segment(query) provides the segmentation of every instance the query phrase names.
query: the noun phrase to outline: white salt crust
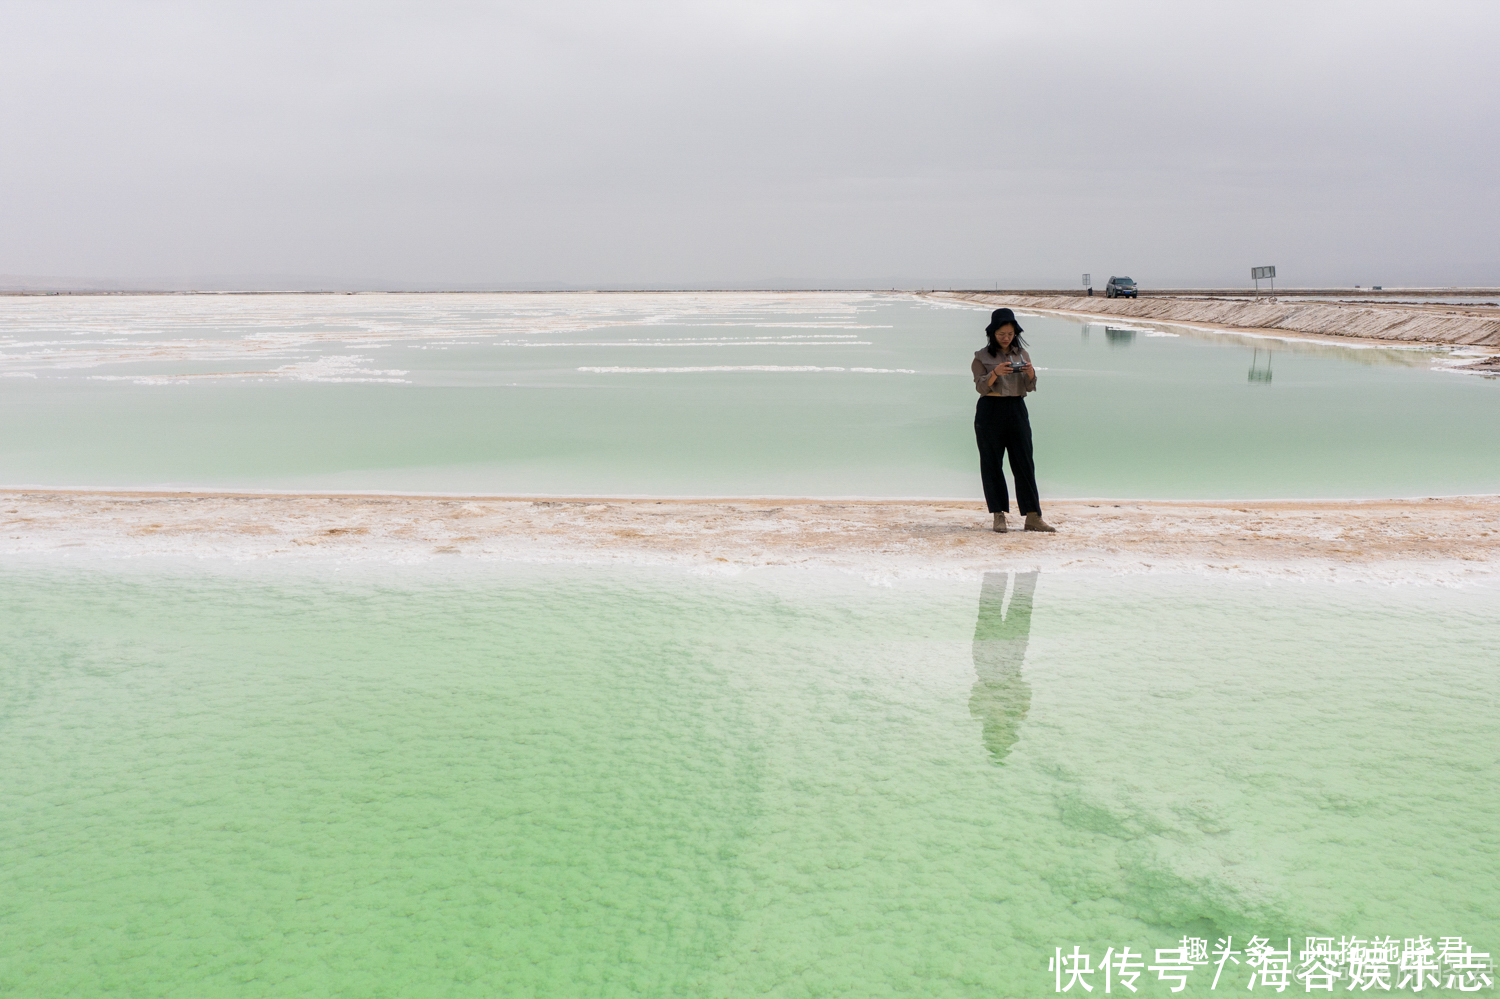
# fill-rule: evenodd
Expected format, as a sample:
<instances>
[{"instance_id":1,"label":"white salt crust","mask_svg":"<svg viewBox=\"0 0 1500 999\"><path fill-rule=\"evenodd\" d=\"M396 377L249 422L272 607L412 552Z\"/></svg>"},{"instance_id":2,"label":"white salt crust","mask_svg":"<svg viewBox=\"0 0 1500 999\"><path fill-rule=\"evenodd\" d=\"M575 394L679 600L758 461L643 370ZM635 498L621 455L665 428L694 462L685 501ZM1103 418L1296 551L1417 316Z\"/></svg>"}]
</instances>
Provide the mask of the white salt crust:
<instances>
[{"instance_id":1,"label":"white salt crust","mask_svg":"<svg viewBox=\"0 0 1500 999\"><path fill-rule=\"evenodd\" d=\"M1021 532L1021 517L1010 515L1011 532L995 534L981 505L962 501L696 500L320 495L0 490L0 559L45 564L148 559L306 564L428 564L453 570L488 563L567 564L674 567L720 574L775 567L831 570L877 581L906 578L956 578L995 568L1121 572L1186 572L1312 579L1449 584L1500 576L1500 496L1373 501L1130 502L1078 500L1049 503L1046 514L1057 534Z\"/></svg>"}]
</instances>

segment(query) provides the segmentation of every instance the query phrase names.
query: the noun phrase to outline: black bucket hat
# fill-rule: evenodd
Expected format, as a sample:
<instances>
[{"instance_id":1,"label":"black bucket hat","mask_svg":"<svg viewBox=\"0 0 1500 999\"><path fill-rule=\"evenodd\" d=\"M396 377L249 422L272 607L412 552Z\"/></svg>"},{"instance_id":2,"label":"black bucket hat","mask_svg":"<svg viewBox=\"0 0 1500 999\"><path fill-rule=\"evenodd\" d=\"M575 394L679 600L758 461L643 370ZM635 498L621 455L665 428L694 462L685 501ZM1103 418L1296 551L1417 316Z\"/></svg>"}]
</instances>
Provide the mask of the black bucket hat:
<instances>
[{"instance_id":1,"label":"black bucket hat","mask_svg":"<svg viewBox=\"0 0 1500 999\"><path fill-rule=\"evenodd\" d=\"M1016 320L1013 310L1009 308L1000 308L993 311L990 323L986 328L986 335L994 332L1000 327L1006 324L1011 324L1016 334L1025 332Z\"/></svg>"}]
</instances>

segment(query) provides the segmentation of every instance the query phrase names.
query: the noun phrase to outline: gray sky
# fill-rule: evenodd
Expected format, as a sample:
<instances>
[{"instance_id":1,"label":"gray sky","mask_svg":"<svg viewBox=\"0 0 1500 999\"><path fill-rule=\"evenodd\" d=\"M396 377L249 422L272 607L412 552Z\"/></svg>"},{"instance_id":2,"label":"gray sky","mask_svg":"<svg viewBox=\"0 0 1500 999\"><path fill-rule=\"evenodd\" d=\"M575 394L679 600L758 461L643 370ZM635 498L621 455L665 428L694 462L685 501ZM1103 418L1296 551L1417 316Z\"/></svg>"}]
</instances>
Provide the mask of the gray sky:
<instances>
[{"instance_id":1,"label":"gray sky","mask_svg":"<svg viewBox=\"0 0 1500 999\"><path fill-rule=\"evenodd\" d=\"M1129 274L1146 286L1246 285L1251 264L1277 264L1283 285L1500 284L1500 2L1174 3L660 3L96 3L52 1L0 5L0 274L226 286L439 287L1076 286L1081 272Z\"/></svg>"}]
</instances>

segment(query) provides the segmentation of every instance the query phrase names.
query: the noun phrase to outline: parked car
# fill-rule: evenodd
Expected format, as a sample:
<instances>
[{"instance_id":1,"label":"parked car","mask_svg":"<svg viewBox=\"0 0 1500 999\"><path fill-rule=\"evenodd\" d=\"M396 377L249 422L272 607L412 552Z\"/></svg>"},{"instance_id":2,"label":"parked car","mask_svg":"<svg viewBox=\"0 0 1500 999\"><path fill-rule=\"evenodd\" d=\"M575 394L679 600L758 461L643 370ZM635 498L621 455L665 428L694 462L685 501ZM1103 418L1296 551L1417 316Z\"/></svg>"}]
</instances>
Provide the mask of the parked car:
<instances>
[{"instance_id":1,"label":"parked car","mask_svg":"<svg viewBox=\"0 0 1500 999\"><path fill-rule=\"evenodd\" d=\"M1126 277L1119 277L1111 276L1105 288L1105 294L1107 298L1123 297L1138 298L1137 287L1133 279Z\"/></svg>"}]
</instances>

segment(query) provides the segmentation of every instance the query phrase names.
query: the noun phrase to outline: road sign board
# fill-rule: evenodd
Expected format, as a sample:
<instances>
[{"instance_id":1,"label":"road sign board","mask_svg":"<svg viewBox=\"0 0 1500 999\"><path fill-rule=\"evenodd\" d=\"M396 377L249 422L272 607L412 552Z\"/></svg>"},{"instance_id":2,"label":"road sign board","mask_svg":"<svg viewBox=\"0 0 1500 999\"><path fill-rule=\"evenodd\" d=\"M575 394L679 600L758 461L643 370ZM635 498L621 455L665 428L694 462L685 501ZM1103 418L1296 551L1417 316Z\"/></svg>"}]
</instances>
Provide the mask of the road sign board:
<instances>
[{"instance_id":1,"label":"road sign board","mask_svg":"<svg viewBox=\"0 0 1500 999\"><path fill-rule=\"evenodd\" d=\"M1262 267L1252 267L1252 280L1269 279L1273 279L1276 275L1276 270L1275 266L1266 266Z\"/></svg>"},{"instance_id":2,"label":"road sign board","mask_svg":"<svg viewBox=\"0 0 1500 999\"><path fill-rule=\"evenodd\" d=\"M1091 279L1091 274L1085 272L1082 276L1082 284L1086 287L1091 287L1092 282Z\"/></svg>"}]
</instances>

